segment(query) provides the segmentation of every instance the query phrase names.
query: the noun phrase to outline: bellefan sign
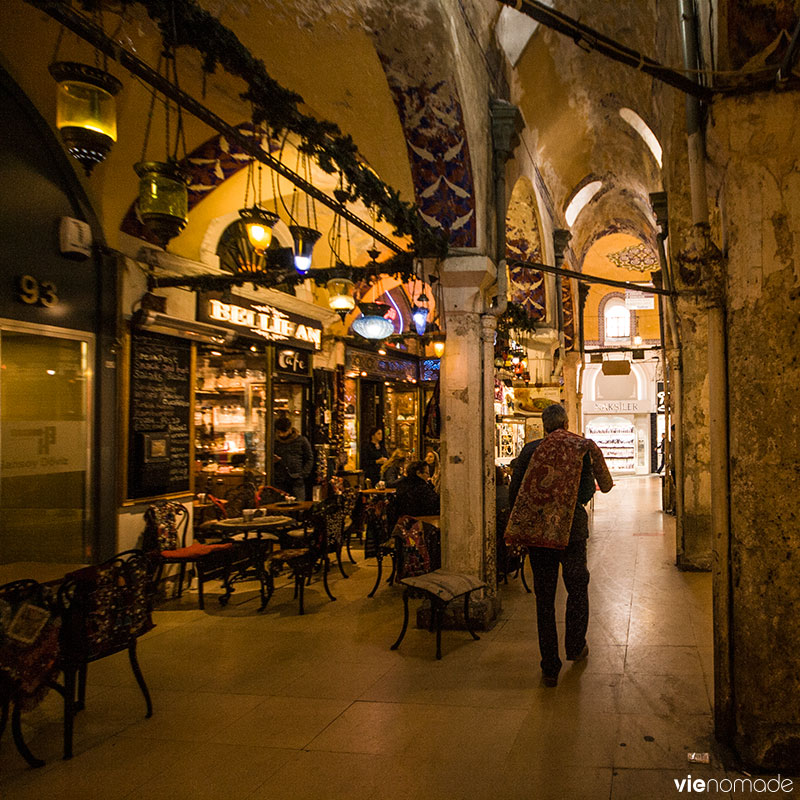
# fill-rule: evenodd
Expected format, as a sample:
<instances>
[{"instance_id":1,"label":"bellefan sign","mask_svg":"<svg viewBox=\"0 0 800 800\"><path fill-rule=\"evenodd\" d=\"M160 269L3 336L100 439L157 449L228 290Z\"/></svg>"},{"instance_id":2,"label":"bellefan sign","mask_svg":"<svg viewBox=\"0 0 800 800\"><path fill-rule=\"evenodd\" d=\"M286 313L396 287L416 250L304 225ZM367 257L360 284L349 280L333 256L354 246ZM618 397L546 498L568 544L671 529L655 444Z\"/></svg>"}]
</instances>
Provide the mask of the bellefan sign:
<instances>
[{"instance_id":1,"label":"bellefan sign","mask_svg":"<svg viewBox=\"0 0 800 800\"><path fill-rule=\"evenodd\" d=\"M198 297L198 320L212 323L233 329L240 333L244 333L271 341L288 343L299 348L321 350L322 326L318 321L278 309L273 306L252 301L246 298L233 296L227 301L205 295Z\"/></svg>"}]
</instances>

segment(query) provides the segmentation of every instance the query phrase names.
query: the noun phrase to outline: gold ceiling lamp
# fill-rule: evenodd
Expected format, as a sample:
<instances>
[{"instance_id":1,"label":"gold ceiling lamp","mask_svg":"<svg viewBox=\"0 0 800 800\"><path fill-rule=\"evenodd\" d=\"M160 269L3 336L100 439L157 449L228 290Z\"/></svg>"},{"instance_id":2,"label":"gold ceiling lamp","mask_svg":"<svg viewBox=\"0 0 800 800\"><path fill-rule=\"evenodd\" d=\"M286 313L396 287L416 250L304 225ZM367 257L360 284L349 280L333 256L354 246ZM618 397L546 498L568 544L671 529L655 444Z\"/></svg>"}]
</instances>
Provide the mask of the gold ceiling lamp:
<instances>
[{"instance_id":1,"label":"gold ceiling lamp","mask_svg":"<svg viewBox=\"0 0 800 800\"><path fill-rule=\"evenodd\" d=\"M328 239L331 251L330 277L326 286L329 296L329 306L338 313L343 322L349 312L355 308L356 302L353 294L355 286L352 277L352 269L342 261L340 255L342 218L337 214L334 219ZM346 240L349 256L350 248L349 230L346 229Z\"/></svg>"},{"instance_id":2,"label":"gold ceiling lamp","mask_svg":"<svg viewBox=\"0 0 800 800\"><path fill-rule=\"evenodd\" d=\"M279 215L265 209L262 202L262 166L260 160L257 167L258 175L258 180L256 184L256 175L255 158L250 158L248 162L244 202L244 206L238 211L244 228L243 232L255 253L261 256L269 249L273 238L273 227L280 220ZM249 205L249 193L251 186L253 191L253 205ZM255 140L259 138L259 131L254 127L253 134Z\"/></svg>"}]
</instances>

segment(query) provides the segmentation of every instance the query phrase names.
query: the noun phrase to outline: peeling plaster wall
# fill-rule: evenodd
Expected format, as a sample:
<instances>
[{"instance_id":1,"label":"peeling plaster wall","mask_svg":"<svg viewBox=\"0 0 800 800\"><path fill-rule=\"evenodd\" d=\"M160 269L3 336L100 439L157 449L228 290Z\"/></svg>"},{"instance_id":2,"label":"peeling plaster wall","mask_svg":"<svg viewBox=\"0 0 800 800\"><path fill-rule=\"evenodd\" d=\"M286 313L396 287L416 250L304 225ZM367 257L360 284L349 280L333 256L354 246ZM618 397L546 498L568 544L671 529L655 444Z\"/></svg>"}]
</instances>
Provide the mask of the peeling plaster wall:
<instances>
[{"instance_id":1,"label":"peeling plaster wall","mask_svg":"<svg viewBox=\"0 0 800 800\"><path fill-rule=\"evenodd\" d=\"M800 496L797 491L800 469L800 411L797 394L800 381L800 100L797 92L715 102L708 147L721 177L719 194L728 260L728 352L731 473L732 629L734 691L737 713L736 747L745 760L769 769L784 769L800 764L800 663L800 618L796 612L800 591Z\"/></svg>"}]
</instances>

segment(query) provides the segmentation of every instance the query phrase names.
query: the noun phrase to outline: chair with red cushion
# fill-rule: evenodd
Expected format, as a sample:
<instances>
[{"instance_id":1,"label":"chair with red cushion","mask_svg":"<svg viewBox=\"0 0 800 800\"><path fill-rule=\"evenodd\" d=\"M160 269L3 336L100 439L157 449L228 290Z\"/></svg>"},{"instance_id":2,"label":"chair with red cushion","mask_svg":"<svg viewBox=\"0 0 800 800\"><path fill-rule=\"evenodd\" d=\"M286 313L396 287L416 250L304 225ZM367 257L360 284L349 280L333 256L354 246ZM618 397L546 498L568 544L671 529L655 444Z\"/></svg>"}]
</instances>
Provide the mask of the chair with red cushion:
<instances>
[{"instance_id":1,"label":"chair with red cushion","mask_svg":"<svg viewBox=\"0 0 800 800\"><path fill-rule=\"evenodd\" d=\"M188 512L181 503L166 501L150 505L145 513L146 526L143 539L145 551L156 550L160 553L162 565L175 564L180 566L177 596L181 597L187 565L192 564L198 580L199 608L204 610L204 598L203 585L208 580L221 580L227 591L234 548L234 543L229 542L213 544L194 542L187 546L186 541L188 525Z\"/></svg>"}]
</instances>

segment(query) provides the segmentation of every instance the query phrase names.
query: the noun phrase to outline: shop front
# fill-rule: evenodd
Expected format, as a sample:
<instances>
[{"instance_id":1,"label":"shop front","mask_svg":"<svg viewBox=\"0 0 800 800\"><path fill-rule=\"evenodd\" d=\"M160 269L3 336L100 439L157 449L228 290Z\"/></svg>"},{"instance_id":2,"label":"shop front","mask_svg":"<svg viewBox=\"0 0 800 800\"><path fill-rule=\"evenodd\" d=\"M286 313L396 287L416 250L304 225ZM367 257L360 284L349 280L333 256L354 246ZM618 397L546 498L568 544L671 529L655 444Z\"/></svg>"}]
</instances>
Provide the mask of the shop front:
<instances>
[{"instance_id":1,"label":"shop front","mask_svg":"<svg viewBox=\"0 0 800 800\"><path fill-rule=\"evenodd\" d=\"M115 268L92 243L102 243L102 232L76 174L43 118L8 75L0 68L0 96L5 120L0 133L0 228L4 245L0 254L0 361L0 565L17 562L84 563L104 558L114 547L115 356L114 349ZM98 481L98 475L109 475L110 481Z\"/></svg>"},{"instance_id":2,"label":"shop front","mask_svg":"<svg viewBox=\"0 0 800 800\"><path fill-rule=\"evenodd\" d=\"M224 348L205 346L199 348L195 399L196 487L229 486L241 481L246 474L258 482L271 483L273 474L272 444L277 420L287 416L296 431L310 440L316 439L311 406L312 386L312 355L322 347L322 322L242 296L233 295L224 300L220 297L202 293L198 298L197 320L226 328L236 333L234 342Z\"/></svg>"},{"instance_id":3,"label":"shop front","mask_svg":"<svg viewBox=\"0 0 800 800\"><path fill-rule=\"evenodd\" d=\"M587 365L583 406L583 421L585 435L595 441L602 450L610 470L615 473L626 474L649 474L652 469L651 456L652 422L656 409L655 361L639 363L630 363L630 372L626 374L605 374L601 365Z\"/></svg>"},{"instance_id":4,"label":"shop front","mask_svg":"<svg viewBox=\"0 0 800 800\"><path fill-rule=\"evenodd\" d=\"M386 349L386 355L356 348L347 348L345 356L344 401L344 443L347 460L345 466L345 472L357 473L361 470L360 456L369 440L370 433L376 428L383 429L385 446L389 453L398 448L406 450L412 459L421 457L421 405L418 358Z\"/></svg>"}]
</instances>

